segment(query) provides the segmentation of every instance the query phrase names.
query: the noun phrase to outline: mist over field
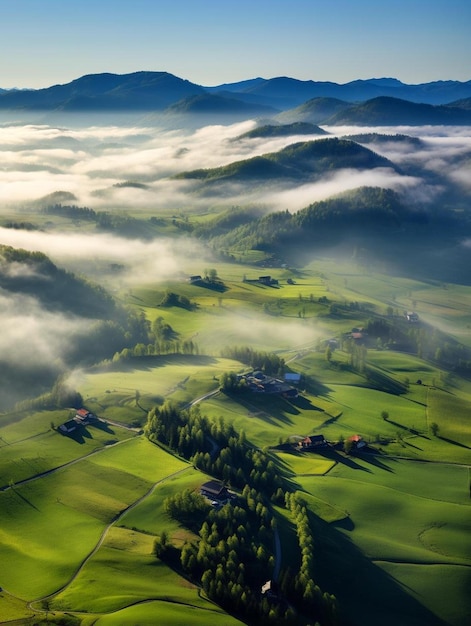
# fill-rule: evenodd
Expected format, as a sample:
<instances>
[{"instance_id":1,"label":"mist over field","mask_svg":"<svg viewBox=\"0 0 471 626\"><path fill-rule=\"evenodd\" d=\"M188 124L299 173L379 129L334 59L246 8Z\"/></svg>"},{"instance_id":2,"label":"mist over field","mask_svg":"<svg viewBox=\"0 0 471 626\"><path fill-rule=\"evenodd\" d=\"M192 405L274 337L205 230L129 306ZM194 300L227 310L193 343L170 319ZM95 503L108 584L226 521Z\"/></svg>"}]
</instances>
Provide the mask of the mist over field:
<instances>
[{"instance_id":1,"label":"mist over field","mask_svg":"<svg viewBox=\"0 0 471 626\"><path fill-rule=\"evenodd\" d=\"M405 203L422 211L435 210L447 193L461 193L460 202L470 194L471 135L467 127L325 127L326 135L303 135L252 137L243 135L257 127L255 119L238 123L179 130L149 126L92 126L4 123L0 130L0 213L4 226L0 226L0 244L45 254L59 267L98 282L113 293L136 286L176 280L217 264L206 242L182 232L176 237L162 233L144 238L137 234L104 232L91 222L82 221L75 227L64 228L60 219L44 216L43 208L53 204L72 205L118 216L123 215L147 219L152 216L183 219L194 216L202 216L233 207L254 207L260 214L286 210L293 214L314 203L360 187L377 187L394 190ZM276 153L294 143L323 140L327 138L350 138L390 161L391 165L362 169L349 166L331 170L310 181L275 179L263 185L222 178L205 187L195 178L175 179L177 175L197 170L223 167L258 156ZM21 295L2 290L1 328L9 329L2 339L3 360L17 367L22 360L36 366L46 360L58 372L86 326L80 317L45 309L36 294ZM245 321L241 311L224 321L236 341L250 343L263 335L274 341L282 334L281 323L268 319ZM292 345L315 342L320 333L294 319L289 332ZM18 278L34 280L34 267L12 263L3 269L5 278L12 281L12 274L18 271ZM31 229L20 225L33 220L35 215L41 215L40 226Z\"/></svg>"},{"instance_id":2,"label":"mist over field","mask_svg":"<svg viewBox=\"0 0 471 626\"><path fill-rule=\"evenodd\" d=\"M24 208L50 194L60 191L72 194L74 204L100 210L125 210L131 213L138 210L173 211L203 210L211 204L221 202L228 205L256 202L266 206L268 210L299 210L308 204L363 185L387 187L399 191L412 201L432 201L442 190L442 186L424 178L429 172L461 185L469 192L469 160L471 152L471 139L467 128L441 127L413 127L361 128L361 133L403 134L422 140L420 146L394 141L367 146L405 169L400 173L384 168L362 171L349 168L338 171L313 184L296 186L277 183L266 188L249 190L242 184L221 185L209 198L190 194L196 185L190 180L172 180L173 175L197 169L218 167L255 156L278 151L298 141L318 140L319 136L238 139L242 134L255 127L255 122L248 121L228 126L208 126L192 131L182 131L134 127L118 127L60 128L43 125L3 125L0 136L0 183L2 190L2 211L7 207ZM328 137L347 137L360 131L356 127L327 127ZM126 181L141 184L141 188L125 186Z\"/></svg>"}]
</instances>

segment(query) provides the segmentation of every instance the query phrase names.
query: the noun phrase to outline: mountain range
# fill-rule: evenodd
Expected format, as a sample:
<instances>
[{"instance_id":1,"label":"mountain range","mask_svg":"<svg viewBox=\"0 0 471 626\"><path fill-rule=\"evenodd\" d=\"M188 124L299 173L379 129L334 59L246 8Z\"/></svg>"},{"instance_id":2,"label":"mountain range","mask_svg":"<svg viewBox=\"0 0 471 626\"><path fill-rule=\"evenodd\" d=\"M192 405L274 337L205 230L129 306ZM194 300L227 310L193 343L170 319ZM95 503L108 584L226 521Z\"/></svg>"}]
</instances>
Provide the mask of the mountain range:
<instances>
[{"instance_id":1,"label":"mountain range","mask_svg":"<svg viewBox=\"0 0 471 626\"><path fill-rule=\"evenodd\" d=\"M414 85L405 84L394 78L358 80L343 84L331 82L303 81L287 77L261 78L207 87L184 80L166 72L149 72L143 71L122 75L107 73L87 75L68 83L35 90L0 90L0 111L25 117L32 114L55 115L74 113L139 114L147 122L153 121L153 116L168 123L183 122L192 116L215 116L223 123L253 118L274 120L283 123L306 122L314 124L437 124L460 125L471 124L471 82L439 81Z\"/></svg>"}]
</instances>

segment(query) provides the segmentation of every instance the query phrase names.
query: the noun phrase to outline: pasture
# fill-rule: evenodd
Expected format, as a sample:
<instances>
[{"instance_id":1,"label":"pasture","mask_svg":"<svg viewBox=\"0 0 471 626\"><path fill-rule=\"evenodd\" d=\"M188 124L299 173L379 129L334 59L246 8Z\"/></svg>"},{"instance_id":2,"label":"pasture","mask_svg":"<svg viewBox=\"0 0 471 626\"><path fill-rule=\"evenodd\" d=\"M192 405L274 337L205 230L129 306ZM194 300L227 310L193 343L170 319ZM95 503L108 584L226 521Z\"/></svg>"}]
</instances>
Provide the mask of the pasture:
<instances>
[{"instance_id":1,"label":"pasture","mask_svg":"<svg viewBox=\"0 0 471 626\"><path fill-rule=\"evenodd\" d=\"M136 420L141 423L145 420L148 410L165 399L173 399L177 402L189 402L218 388L217 378L223 371L242 368L240 363L227 359L193 355L166 355L136 358L117 364L110 369L91 373L84 372L75 378L75 384L82 394L86 406L103 418L126 422ZM136 390L140 395L136 401Z\"/></svg>"},{"instance_id":2,"label":"pasture","mask_svg":"<svg viewBox=\"0 0 471 626\"><path fill-rule=\"evenodd\" d=\"M0 486L6 486L12 483L16 484L21 481L64 465L78 458L102 449L109 444L128 439L135 434L118 427L108 426L101 423L84 427L80 431L68 436L52 429L51 422L57 427L75 414L75 411L62 410L60 411L42 411L28 415L23 413L20 419L3 426L0 431Z\"/></svg>"},{"instance_id":3,"label":"pasture","mask_svg":"<svg viewBox=\"0 0 471 626\"><path fill-rule=\"evenodd\" d=\"M372 601L376 609L352 619L355 624L374 624L382 607L390 606L384 623L408 624L425 619L431 624L438 623L436 614L448 624L464 625L471 606L467 590L470 578L471 554L471 524L468 475L467 468L454 466L391 460L383 457L376 459L363 455L348 462L338 464L324 476L298 476L297 481L303 491L344 512L345 517L336 524L326 527L319 524L319 532L324 535L319 546L320 567L327 567L327 562L333 558L331 551L343 550L351 561L349 567L362 572L362 584L342 584L343 576L338 581L326 574L326 582L341 601L351 604L354 597L359 603ZM449 575L453 581L444 583L451 593L447 596L438 592L444 576ZM404 588L408 590L408 598L403 597L399 605L392 607L390 597L402 597ZM322 515L321 509L307 496L306 501L316 515ZM392 577L380 575L379 568Z\"/></svg>"},{"instance_id":4,"label":"pasture","mask_svg":"<svg viewBox=\"0 0 471 626\"><path fill-rule=\"evenodd\" d=\"M349 455L333 447L314 454L271 450L290 487L301 491L310 511L316 556L315 582L325 591L335 594L354 626L392 625L464 626L471 611L468 589L471 582L471 523L469 470L471 443L471 383L417 357L389 350L368 349L367 362L387 380L410 384L400 394L374 384L349 366L349 354L335 349L328 363L322 342L365 322L369 314L385 314L388 307L417 310L422 318L468 343L469 296L461 287L435 285L372 273L356 266L323 261L298 271L219 263L215 266L226 287L220 291L175 280L165 285L141 285L121 295L151 321L160 316L174 329L179 341L193 340L201 354L144 356L73 373L73 385L83 396L85 406L105 420L138 427L134 432L111 423L101 428L87 427L79 438L61 436L52 428L69 419L69 411L47 411L1 416L0 438L0 574L0 583L11 595L0 593L0 612L9 619L25 619L31 613L24 602L55 594L50 603L55 611L88 611L82 626L136 624L220 624L225 626L240 623L206 600L197 589L152 555L153 539L165 529L176 546L195 536L165 514L164 498L186 488L197 489L208 477L136 433L145 422L149 408L170 398L184 405L200 399L201 413L230 422L256 447L269 448L297 437L321 433L332 443L359 433L371 451ZM220 356L222 347L248 345L259 351L275 351L287 361L290 370L303 374L305 385L299 398L292 400L261 394L230 396L217 390L221 372L247 370L243 364ZM281 537L283 565L297 565L297 537L288 511L274 508ZM195 310L158 306L166 288L191 299ZM318 298L341 302L355 301L365 308L330 316L328 305ZM271 274L279 283L267 287L255 281L260 274ZM440 427L435 436L430 425Z\"/></svg>"},{"instance_id":5,"label":"pasture","mask_svg":"<svg viewBox=\"0 0 471 626\"><path fill-rule=\"evenodd\" d=\"M107 525L138 499L150 491L154 483L188 466L145 440L134 439L103 451L100 455L86 458L45 477L0 493L1 502L0 513L1 542L0 551L0 575L4 588L20 598L33 599L56 591L68 582L81 563L94 548Z\"/></svg>"},{"instance_id":6,"label":"pasture","mask_svg":"<svg viewBox=\"0 0 471 626\"><path fill-rule=\"evenodd\" d=\"M155 626L157 619L167 626L185 626L189 624L197 626L206 626L210 624L216 626L235 626L243 623L228 615L213 604L208 603L208 607L196 607L192 605L178 604L171 601L163 601L152 601L139 605L129 607L110 615L101 616L92 623L98 626L136 626Z\"/></svg>"}]
</instances>

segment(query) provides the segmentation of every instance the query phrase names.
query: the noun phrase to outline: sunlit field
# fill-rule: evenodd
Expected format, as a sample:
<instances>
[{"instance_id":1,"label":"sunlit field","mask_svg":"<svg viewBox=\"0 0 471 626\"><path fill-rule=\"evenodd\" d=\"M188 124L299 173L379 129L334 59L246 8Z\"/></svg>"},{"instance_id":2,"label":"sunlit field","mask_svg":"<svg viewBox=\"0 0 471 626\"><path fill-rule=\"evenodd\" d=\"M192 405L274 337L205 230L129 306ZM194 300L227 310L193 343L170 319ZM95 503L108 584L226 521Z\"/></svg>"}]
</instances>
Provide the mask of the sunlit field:
<instances>
[{"instance_id":1,"label":"sunlit field","mask_svg":"<svg viewBox=\"0 0 471 626\"><path fill-rule=\"evenodd\" d=\"M293 579L304 565L308 539L297 527L305 513L312 539L311 586L319 589L319 615L297 615L299 626L345 626L468 626L471 609L471 517L470 512L471 406L471 298L469 286L434 278L434 267L406 268L412 240L429 222L414 223L418 212L430 210L434 241L440 242L442 209L461 195L446 177L468 180L468 132L449 138L443 128L409 128L423 142L420 153L409 155L408 144L383 147L397 159L367 167L334 164L305 181L290 172L283 181L245 180L234 163L283 149L304 136L240 137L258 125L254 120L182 130L158 128L154 121L143 127L57 127L44 123L3 127L1 160L8 199L0 225L2 244L21 251L8 265L10 250L2 247L0 300L1 348L5 375L37 363L37 372L25 374L24 398L5 384L5 409L0 415L0 622L26 624L74 616L84 626L177 626L200 625L230 626L242 623L208 598L202 568L189 580L179 558L168 560L154 548L166 536L176 550L212 534L220 557L224 545L241 546L254 522L237 526L226 545L216 522L200 533L169 515L166 498L187 492L198 493L204 482L221 476L247 511L261 492L254 516L268 509L260 535L269 537L260 549L265 580ZM204 455L177 446L191 430L157 445L146 439L154 425L148 413L157 409L155 440L165 440L164 428L179 428L187 413L173 413L170 427L158 422L158 411L166 402L189 413L194 404L209 421L231 425L242 438L240 457L231 456L239 441L233 435L224 452L215 423L193 440L204 446ZM280 359L272 376L282 378L285 372L300 374L297 398L251 391L238 384L224 386L225 374L268 368L265 352ZM360 190L375 204L360 227L341 206L344 191L354 213ZM101 419L63 435L58 427L73 417L80 404ZM38 396L32 389L48 366L56 394ZM272 625L292 600L270 604L256 587ZM185 175L196 167L204 171L228 165L222 177L206 181ZM311 435L323 435L326 445L300 452L298 442ZM406 233L404 246L382 256L380 248ZM241 486L222 456L240 461ZM68 300L61 286L44 296L63 268ZM236 360L234 348L250 348L254 362ZM330 621L325 604L336 596L339 616ZM452 216L464 216L469 198L464 192ZM356 129L329 127L330 140ZM382 211L393 220L368 229ZM438 271L450 245L448 238L436 259ZM436 140L450 141L451 152L432 148ZM258 466L243 472L254 448ZM335 241L327 250L315 228ZM295 492L307 511L294 510ZM204 519L218 502L202 506ZM65 401L57 389L73 392ZM73 301L81 288L87 297ZM220 516L230 518L230 503ZM287 220L299 212L295 226Z\"/></svg>"}]
</instances>

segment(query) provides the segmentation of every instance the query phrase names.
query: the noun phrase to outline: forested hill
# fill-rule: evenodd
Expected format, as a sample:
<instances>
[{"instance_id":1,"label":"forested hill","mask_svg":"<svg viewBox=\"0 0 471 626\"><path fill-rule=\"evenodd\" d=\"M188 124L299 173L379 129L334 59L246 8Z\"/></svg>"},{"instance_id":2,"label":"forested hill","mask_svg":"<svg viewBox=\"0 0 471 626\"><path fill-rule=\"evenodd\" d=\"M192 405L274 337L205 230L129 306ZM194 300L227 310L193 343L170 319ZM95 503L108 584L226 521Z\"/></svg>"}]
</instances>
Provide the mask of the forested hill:
<instances>
[{"instance_id":1,"label":"forested hill","mask_svg":"<svg viewBox=\"0 0 471 626\"><path fill-rule=\"evenodd\" d=\"M339 111L323 121L324 124L335 125L380 126L411 125L467 125L471 124L471 112L459 106L434 105L410 102L396 98L381 96Z\"/></svg>"},{"instance_id":2,"label":"forested hill","mask_svg":"<svg viewBox=\"0 0 471 626\"><path fill-rule=\"evenodd\" d=\"M306 122L294 122L289 124L268 124L260 126L245 133L244 133L235 139L277 137L295 135L325 135L329 133L316 125Z\"/></svg>"},{"instance_id":3,"label":"forested hill","mask_svg":"<svg viewBox=\"0 0 471 626\"><path fill-rule=\"evenodd\" d=\"M114 313L116 308L113 298L102 288L77 277L73 274L59 268L44 254L40 252L32 252L7 246L0 245L0 288L11 292L29 295L40 301L42 306L47 309L73 313L78 316L90 318L107 318Z\"/></svg>"},{"instance_id":4,"label":"forested hill","mask_svg":"<svg viewBox=\"0 0 471 626\"><path fill-rule=\"evenodd\" d=\"M224 181L249 182L259 181L264 184L268 180L281 179L291 179L297 181L305 181L314 180L324 173L344 168L369 169L380 167L386 167L397 169L391 161L352 141L334 138L327 138L311 141L295 143L275 153L269 153L216 168L195 170L179 174L174 178L181 179L193 179L205 182Z\"/></svg>"},{"instance_id":5,"label":"forested hill","mask_svg":"<svg viewBox=\"0 0 471 626\"><path fill-rule=\"evenodd\" d=\"M396 249L398 254L410 257L420 248L424 241L428 243L436 236L440 236L441 229L430 214L409 207L404 204L397 193L392 190L374 187L362 187L323 201L316 202L296 213L292 214L287 211L272 213L222 234L215 228L214 244L230 251L249 249L258 249L285 259L292 259L347 242L364 245L380 252L387 249ZM453 228L450 224L449 233L453 237Z\"/></svg>"}]
</instances>

